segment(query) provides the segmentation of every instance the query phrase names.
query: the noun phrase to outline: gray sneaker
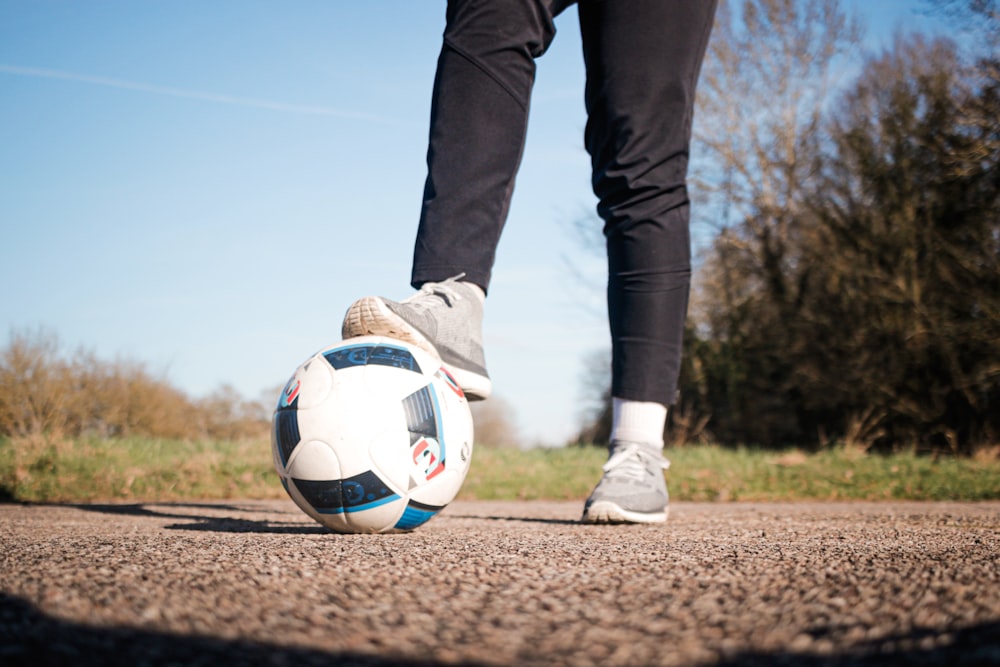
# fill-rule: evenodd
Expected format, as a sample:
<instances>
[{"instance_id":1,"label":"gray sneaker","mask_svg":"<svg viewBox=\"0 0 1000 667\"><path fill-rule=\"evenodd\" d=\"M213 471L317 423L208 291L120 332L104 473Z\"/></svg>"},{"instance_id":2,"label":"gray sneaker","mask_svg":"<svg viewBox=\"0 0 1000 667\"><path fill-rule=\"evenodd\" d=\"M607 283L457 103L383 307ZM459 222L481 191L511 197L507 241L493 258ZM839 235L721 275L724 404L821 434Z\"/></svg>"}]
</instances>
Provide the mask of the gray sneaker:
<instances>
[{"instance_id":1,"label":"gray sneaker","mask_svg":"<svg viewBox=\"0 0 1000 667\"><path fill-rule=\"evenodd\" d=\"M492 384L487 372L482 342L483 305L470 285L459 281L456 277L437 283L425 283L416 294L400 302L393 301L379 297L365 297L354 302L346 312L342 327L342 335L345 339L365 335L381 335L409 342L439 357L470 400L484 400L491 394Z\"/></svg>"},{"instance_id":2,"label":"gray sneaker","mask_svg":"<svg viewBox=\"0 0 1000 667\"><path fill-rule=\"evenodd\" d=\"M670 465L659 449L635 443L614 441L611 445L608 461L603 467L604 475L585 503L582 521L589 523L661 523L666 521L668 510L668 494L663 472Z\"/></svg>"}]
</instances>

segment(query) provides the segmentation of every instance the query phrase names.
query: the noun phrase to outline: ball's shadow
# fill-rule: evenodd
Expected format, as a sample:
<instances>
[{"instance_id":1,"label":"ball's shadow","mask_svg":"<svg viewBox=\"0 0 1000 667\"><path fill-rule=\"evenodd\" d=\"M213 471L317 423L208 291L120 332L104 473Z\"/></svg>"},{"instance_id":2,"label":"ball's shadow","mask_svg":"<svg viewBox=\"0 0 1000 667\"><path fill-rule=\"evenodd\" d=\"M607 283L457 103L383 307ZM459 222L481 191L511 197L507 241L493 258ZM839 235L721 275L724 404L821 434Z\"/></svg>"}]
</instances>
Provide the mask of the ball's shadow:
<instances>
[{"instance_id":1,"label":"ball's shadow","mask_svg":"<svg viewBox=\"0 0 1000 667\"><path fill-rule=\"evenodd\" d=\"M441 516L451 519L474 520L503 522L536 523L552 525L585 525L581 521L572 519L545 518L541 517L510 516L492 515L457 514L446 514Z\"/></svg>"},{"instance_id":2,"label":"ball's shadow","mask_svg":"<svg viewBox=\"0 0 1000 667\"><path fill-rule=\"evenodd\" d=\"M183 521L164 526L165 529L230 533L289 534L334 534L333 532L315 523L291 520L251 519L238 516L215 516L207 514L199 514L195 510L210 510L214 512L247 513L261 514L261 509L228 504L182 503L138 503L134 504L77 504L72 506L80 510L120 515L178 519ZM268 514L293 514L279 510L267 510Z\"/></svg>"}]
</instances>

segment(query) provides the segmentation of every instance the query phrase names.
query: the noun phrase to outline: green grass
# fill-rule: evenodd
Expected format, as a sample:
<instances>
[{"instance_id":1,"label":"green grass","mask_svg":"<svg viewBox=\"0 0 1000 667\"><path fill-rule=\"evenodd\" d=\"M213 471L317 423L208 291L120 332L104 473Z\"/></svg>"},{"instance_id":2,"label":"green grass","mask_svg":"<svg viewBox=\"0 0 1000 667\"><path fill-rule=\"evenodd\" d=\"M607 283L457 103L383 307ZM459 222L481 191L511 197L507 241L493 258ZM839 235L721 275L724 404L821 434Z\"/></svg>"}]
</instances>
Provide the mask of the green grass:
<instances>
[{"instance_id":1,"label":"green grass","mask_svg":"<svg viewBox=\"0 0 1000 667\"><path fill-rule=\"evenodd\" d=\"M159 500L247 498L280 498L285 494L273 470L268 442L200 442L131 438L108 440L101 439L0 441L0 499L41 502L78 502L116 500Z\"/></svg>"},{"instance_id":2,"label":"green grass","mask_svg":"<svg viewBox=\"0 0 1000 667\"><path fill-rule=\"evenodd\" d=\"M270 446L266 441L204 442L140 439L14 440L0 440L0 500L41 502L172 501L188 499L283 498L285 494L272 468ZM700 446L675 449L667 453L673 464L667 474L672 499L702 501L886 500L893 499L938 500L975 500L1000 499L1000 460L995 456L975 459L935 458L905 452L889 456L871 455L840 447L810 455L794 449L780 452ZM477 448L461 499L584 499L598 479L606 454L599 447L526 450Z\"/></svg>"},{"instance_id":3,"label":"green grass","mask_svg":"<svg viewBox=\"0 0 1000 667\"><path fill-rule=\"evenodd\" d=\"M730 449L712 446L682 447L666 452L672 463L667 475L671 499L694 501L884 500L895 499L932 500L977 500L1000 499L1000 461L993 459L934 458L906 452L883 457L839 447L811 455L795 450L776 452L746 448ZM598 479L606 454L600 448L572 448L525 451L479 449L475 455L472 468L462 493L463 497L489 499L584 498Z\"/></svg>"},{"instance_id":4,"label":"green grass","mask_svg":"<svg viewBox=\"0 0 1000 667\"><path fill-rule=\"evenodd\" d=\"M811 454L793 450L778 453L749 449L728 450L716 447L683 448L671 454L673 464L668 477L673 497L686 500L745 500L768 501L801 500L880 500L901 499L924 500L983 500L1000 498L1000 462L995 459L934 458L906 452L883 456L840 447Z\"/></svg>"}]
</instances>

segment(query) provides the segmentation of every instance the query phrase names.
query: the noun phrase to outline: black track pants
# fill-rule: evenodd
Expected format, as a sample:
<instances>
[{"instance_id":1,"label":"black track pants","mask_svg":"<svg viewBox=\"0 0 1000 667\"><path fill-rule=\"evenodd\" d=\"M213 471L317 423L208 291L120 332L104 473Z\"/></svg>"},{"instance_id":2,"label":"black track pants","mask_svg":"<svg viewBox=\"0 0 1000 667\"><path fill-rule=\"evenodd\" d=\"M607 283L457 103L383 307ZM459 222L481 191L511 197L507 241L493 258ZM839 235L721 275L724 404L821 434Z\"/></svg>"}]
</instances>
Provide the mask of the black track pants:
<instances>
[{"instance_id":1,"label":"black track pants","mask_svg":"<svg viewBox=\"0 0 1000 667\"><path fill-rule=\"evenodd\" d=\"M685 184L696 81L712 24L716 0L581 0L578 4L587 80L585 95L588 118L584 141L593 163L593 186L607 241L609 318L613 347L613 396L672 405L676 390L690 281L689 203ZM573 2L566 0L450 0L447 9L447 23L433 91L427 177L413 264L413 286L462 274L487 290L524 145L536 59L544 53L554 36L553 17Z\"/></svg>"}]
</instances>

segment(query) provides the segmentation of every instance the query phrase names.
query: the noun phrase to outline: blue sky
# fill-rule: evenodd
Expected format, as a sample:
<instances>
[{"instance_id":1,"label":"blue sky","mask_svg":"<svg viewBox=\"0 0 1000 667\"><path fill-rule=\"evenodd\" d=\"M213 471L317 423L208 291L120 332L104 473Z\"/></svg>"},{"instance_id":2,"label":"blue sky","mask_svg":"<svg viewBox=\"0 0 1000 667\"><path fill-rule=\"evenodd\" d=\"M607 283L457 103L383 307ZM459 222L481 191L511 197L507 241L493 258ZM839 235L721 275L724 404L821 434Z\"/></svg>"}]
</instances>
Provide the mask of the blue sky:
<instances>
[{"instance_id":1,"label":"blue sky","mask_svg":"<svg viewBox=\"0 0 1000 667\"><path fill-rule=\"evenodd\" d=\"M0 324L8 331L42 327L58 335L67 351L84 348L106 359L134 359L196 398L227 382L252 399L283 383L301 360L338 339L342 314L353 299L366 294L407 297L409 266L423 181L430 94L446 3L408 0L254 2L246 0L0 1ZM588 159L582 147L584 77L574 9L557 19L558 36L539 63L527 147L494 273L485 321L487 357L496 393L511 405L526 443L560 444L579 428L581 384L594 353L609 346L602 299L604 260L581 246L572 223L594 217ZM850 1L868 23L868 45L886 44L896 28L935 29L935 22L913 12L920 0Z\"/></svg>"}]
</instances>

